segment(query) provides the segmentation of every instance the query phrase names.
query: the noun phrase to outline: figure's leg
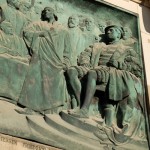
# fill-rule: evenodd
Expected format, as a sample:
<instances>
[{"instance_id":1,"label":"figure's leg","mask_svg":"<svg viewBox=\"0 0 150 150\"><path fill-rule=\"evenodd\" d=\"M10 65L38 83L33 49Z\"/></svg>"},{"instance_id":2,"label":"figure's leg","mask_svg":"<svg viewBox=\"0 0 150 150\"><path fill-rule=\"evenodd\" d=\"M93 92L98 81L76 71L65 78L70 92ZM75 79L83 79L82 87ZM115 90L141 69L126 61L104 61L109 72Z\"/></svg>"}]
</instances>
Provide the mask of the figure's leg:
<instances>
[{"instance_id":1,"label":"figure's leg","mask_svg":"<svg viewBox=\"0 0 150 150\"><path fill-rule=\"evenodd\" d=\"M80 101L81 89L81 85L80 81L78 77L78 73L76 69L75 68L71 68L67 70L67 74L69 81L70 84L72 88L74 94L77 101L77 106L81 107L80 106Z\"/></svg>"},{"instance_id":2,"label":"figure's leg","mask_svg":"<svg viewBox=\"0 0 150 150\"><path fill-rule=\"evenodd\" d=\"M114 116L115 112L114 107L112 104L106 104L106 106L104 110L105 120L105 124L108 126L112 126L113 124Z\"/></svg>"},{"instance_id":3,"label":"figure's leg","mask_svg":"<svg viewBox=\"0 0 150 150\"><path fill-rule=\"evenodd\" d=\"M119 102L119 106L121 115L122 116L121 120L121 124L122 128L125 124L124 124L126 119L127 107L127 98Z\"/></svg>"},{"instance_id":4,"label":"figure's leg","mask_svg":"<svg viewBox=\"0 0 150 150\"><path fill-rule=\"evenodd\" d=\"M94 95L96 90L96 86L97 74L94 70L90 70L88 73L87 83L86 87L85 98L82 106L81 109L87 108L88 109L90 105L92 99Z\"/></svg>"},{"instance_id":5,"label":"figure's leg","mask_svg":"<svg viewBox=\"0 0 150 150\"><path fill-rule=\"evenodd\" d=\"M71 97L71 105L73 109L77 108L78 106L77 101L74 94L72 94Z\"/></svg>"},{"instance_id":6,"label":"figure's leg","mask_svg":"<svg viewBox=\"0 0 150 150\"><path fill-rule=\"evenodd\" d=\"M70 114L76 117L83 118L88 118L89 116L89 112L88 114L89 110L89 106L91 102L93 96L95 92L96 88L97 73L94 71L92 70L88 72L88 76L86 88L86 93L84 101L82 106L81 109L75 112L74 112Z\"/></svg>"},{"instance_id":7,"label":"figure's leg","mask_svg":"<svg viewBox=\"0 0 150 150\"><path fill-rule=\"evenodd\" d=\"M133 87L132 93L130 92L131 93L126 99L126 103L123 103L123 100L120 104L120 105L122 116L122 125L125 126L127 124L129 124L132 118L134 109L137 105L137 94L136 89L135 91Z\"/></svg>"}]
</instances>

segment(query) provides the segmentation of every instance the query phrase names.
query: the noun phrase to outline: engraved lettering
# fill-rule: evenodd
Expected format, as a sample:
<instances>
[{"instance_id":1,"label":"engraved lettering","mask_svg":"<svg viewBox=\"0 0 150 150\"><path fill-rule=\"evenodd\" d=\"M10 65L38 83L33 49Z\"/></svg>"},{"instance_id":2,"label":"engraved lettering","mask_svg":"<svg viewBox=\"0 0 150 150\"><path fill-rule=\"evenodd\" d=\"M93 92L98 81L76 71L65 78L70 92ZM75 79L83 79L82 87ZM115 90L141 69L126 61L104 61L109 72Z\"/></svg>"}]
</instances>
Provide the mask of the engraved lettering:
<instances>
[{"instance_id":1,"label":"engraved lettering","mask_svg":"<svg viewBox=\"0 0 150 150\"><path fill-rule=\"evenodd\" d=\"M15 145L17 145L17 140L11 139L12 138L2 137L1 135L0 140L0 141L8 143Z\"/></svg>"},{"instance_id":2,"label":"engraved lettering","mask_svg":"<svg viewBox=\"0 0 150 150\"><path fill-rule=\"evenodd\" d=\"M23 147L33 150L46 150L46 147L32 144L28 143L23 143Z\"/></svg>"}]
</instances>

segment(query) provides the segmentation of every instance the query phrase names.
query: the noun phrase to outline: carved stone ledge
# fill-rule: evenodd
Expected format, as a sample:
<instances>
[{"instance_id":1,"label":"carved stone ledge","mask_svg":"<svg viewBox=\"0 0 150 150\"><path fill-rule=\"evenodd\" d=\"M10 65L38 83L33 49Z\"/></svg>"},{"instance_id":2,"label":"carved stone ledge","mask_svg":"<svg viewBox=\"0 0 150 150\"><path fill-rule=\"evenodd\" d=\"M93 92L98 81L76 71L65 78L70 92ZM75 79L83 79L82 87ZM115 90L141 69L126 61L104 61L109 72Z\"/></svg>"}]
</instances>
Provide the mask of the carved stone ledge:
<instances>
[{"instance_id":1,"label":"carved stone ledge","mask_svg":"<svg viewBox=\"0 0 150 150\"><path fill-rule=\"evenodd\" d=\"M150 7L150 0L130 0L132 1L143 5L147 7Z\"/></svg>"},{"instance_id":2,"label":"carved stone ledge","mask_svg":"<svg viewBox=\"0 0 150 150\"><path fill-rule=\"evenodd\" d=\"M130 0L136 2L136 3L140 3L140 4L144 1L142 0Z\"/></svg>"}]
</instances>

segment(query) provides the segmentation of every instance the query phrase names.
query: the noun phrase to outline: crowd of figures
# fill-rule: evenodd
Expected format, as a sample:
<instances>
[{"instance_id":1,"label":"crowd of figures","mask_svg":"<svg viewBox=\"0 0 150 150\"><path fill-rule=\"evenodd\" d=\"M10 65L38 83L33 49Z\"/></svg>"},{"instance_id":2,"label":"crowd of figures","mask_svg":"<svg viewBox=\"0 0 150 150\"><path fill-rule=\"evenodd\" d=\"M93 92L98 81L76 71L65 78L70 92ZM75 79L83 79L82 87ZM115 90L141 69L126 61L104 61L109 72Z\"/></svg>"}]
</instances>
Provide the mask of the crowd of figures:
<instances>
[{"instance_id":1,"label":"crowd of figures","mask_svg":"<svg viewBox=\"0 0 150 150\"><path fill-rule=\"evenodd\" d=\"M101 114L104 119L104 126L112 127L116 123L116 132L126 134L129 128L132 136L135 128L139 129L137 134L142 138L145 134L144 131L143 104L143 95L141 79L142 75L142 69L138 52L138 42L132 35L132 30L128 27L122 27L114 24L110 25L103 21L101 21L97 24L94 23L94 19L90 17L85 17L82 21L76 13L68 17L68 22L64 23L59 17L57 8L46 7L41 11L34 5L34 1L7 0L7 3L0 6L0 57L2 73L1 78L2 86L8 87L0 90L1 97L20 106L25 108L22 110L16 110L18 113L29 114L58 112L63 109L68 109L68 113L73 116L81 118L88 118L90 105L94 103L96 97L99 99L97 106L97 113L95 115ZM59 11L63 5L59 4ZM132 130L130 127L132 121ZM10 65L5 65L10 63Z\"/></svg>"}]
</instances>

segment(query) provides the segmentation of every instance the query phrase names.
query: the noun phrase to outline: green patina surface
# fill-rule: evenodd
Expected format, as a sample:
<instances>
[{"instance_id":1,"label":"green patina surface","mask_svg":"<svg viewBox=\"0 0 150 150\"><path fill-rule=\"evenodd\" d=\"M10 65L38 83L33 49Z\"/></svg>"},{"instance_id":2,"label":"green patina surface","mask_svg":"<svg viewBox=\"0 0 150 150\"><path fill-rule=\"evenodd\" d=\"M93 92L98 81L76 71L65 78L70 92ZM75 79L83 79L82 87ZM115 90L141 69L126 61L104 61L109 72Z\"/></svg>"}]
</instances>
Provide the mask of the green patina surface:
<instances>
[{"instance_id":1,"label":"green patina surface","mask_svg":"<svg viewBox=\"0 0 150 150\"><path fill-rule=\"evenodd\" d=\"M138 149L144 150L148 149L147 132L147 124L145 100L144 75L141 44L138 26L138 16L103 3L90 0L63 0L57 1L53 0L33 1L8 0L0 2L0 93L2 114L0 126L0 132L2 133L32 140L64 149L93 149L132 149ZM9 121L10 113L13 116Z\"/></svg>"}]
</instances>

